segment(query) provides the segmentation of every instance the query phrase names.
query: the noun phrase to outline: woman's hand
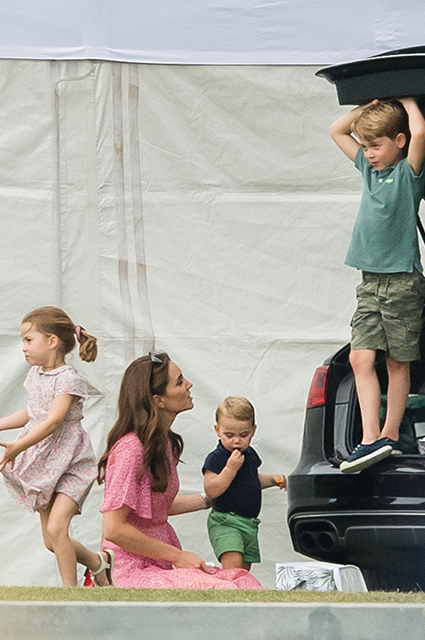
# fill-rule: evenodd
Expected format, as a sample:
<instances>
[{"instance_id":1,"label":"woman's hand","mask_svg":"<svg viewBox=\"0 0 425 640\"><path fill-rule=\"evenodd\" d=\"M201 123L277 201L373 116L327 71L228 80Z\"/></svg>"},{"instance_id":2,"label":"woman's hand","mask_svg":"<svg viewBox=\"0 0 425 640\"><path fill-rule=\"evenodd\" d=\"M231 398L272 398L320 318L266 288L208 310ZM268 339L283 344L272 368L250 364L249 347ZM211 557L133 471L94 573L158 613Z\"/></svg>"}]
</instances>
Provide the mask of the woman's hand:
<instances>
[{"instance_id":1,"label":"woman's hand","mask_svg":"<svg viewBox=\"0 0 425 640\"><path fill-rule=\"evenodd\" d=\"M194 553L181 550L177 560L173 562L173 566L177 569L189 568L192 569L199 569L207 573L211 574L216 572L216 568L207 566L204 561L195 554Z\"/></svg>"}]
</instances>

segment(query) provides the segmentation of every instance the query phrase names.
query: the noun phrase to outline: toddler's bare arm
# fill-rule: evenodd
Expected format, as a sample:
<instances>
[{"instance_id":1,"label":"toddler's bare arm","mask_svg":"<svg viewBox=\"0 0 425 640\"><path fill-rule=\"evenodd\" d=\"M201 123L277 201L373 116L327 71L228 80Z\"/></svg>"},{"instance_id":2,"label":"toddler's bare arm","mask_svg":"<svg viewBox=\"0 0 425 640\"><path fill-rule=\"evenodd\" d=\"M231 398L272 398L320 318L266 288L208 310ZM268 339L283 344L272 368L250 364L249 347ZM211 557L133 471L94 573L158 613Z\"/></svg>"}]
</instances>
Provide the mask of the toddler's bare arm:
<instances>
[{"instance_id":1,"label":"toddler's bare arm","mask_svg":"<svg viewBox=\"0 0 425 640\"><path fill-rule=\"evenodd\" d=\"M210 500L213 500L224 493L228 488L234 479L237 473L244 461L244 455L238 450L234 450L228 460L226 465L219 474L207 469L204 475L204 490Z\"/></svg>"},{"instance_id":2,"label":"toddler's bare arm","mask_svg":"<svg viewBox=\"0 0 425 640\"><path fill-rule=\"evenodd\" d=\"M277 486L281 489L287 489L287 482L286 478L284 474L263 474L259 473L259 477L262 490L263 489L275 486Z\"/></svg>"}]
</instances>

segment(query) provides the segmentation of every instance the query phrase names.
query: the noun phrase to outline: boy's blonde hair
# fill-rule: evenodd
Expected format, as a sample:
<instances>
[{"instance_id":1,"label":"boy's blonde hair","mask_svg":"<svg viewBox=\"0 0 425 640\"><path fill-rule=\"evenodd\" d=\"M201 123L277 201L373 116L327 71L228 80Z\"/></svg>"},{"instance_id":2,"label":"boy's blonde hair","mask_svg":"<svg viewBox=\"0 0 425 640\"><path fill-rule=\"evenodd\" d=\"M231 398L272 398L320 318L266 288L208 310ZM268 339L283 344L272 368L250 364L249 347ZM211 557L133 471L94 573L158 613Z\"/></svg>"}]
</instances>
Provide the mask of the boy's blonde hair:
<instances>
[{"instance_id":1,"label":"boy's blonde hair","mask_svg":"<svg viewBox=\"0 0 425 640\"><path fill-rule=\"evenodd\" d=\"M406 143L405 147L406 154L410 138L410 133L407 113L403 105L398 100L389 100L387 101L378 101L367 106L353 122L351 128L352 133L361 140L370 141L378 137L387 137L394 140L400 132L406 136Z\"/></svg>"},{"instance_id":2,"label":"boy's blonde hair","mask_svg":"<svg viewBox=\"0 0 425 640\"><path fill-rule=\"evenodd\" d=\"M238 420L245 421L250 421L252 426L255 426L255 411L251 402L246 398L242 396L229 396L220 402L217 408L215 417L218 424L221 416L225 413Z\"/></svg>"},{"instance_id":3,"label":"boy's blonde hair","mask_svg":"<svg viewBox=\"0 0 425 640\"><path fill-rule=\"evenodd\" d=\"M91 335L78 325L76 326L64 311L56 307L46 306L33 310L24 317L21 324L29 323L35 326L38 331L46 336L56 335L60 342L60 351L65 355L71 352L75 346L77 340L79 344L79 355L82 360L88 362L92 362L96 359L97 353L97 339Z\"/></svg>"}]
</instances>

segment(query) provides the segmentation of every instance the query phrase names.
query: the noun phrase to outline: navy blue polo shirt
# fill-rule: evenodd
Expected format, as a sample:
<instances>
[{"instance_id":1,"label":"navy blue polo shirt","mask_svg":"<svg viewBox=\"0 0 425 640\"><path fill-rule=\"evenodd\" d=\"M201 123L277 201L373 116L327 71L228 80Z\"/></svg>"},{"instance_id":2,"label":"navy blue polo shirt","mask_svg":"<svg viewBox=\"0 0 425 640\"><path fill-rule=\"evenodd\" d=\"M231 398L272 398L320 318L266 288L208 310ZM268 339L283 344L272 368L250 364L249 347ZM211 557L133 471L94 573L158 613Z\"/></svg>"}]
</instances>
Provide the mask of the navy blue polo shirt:
<instances>
[{"instance_id":1,"label":"navy blue polo shirt","mask_svg":"<svg viewBox=\"0 0 425 640\"><path fill-rule=\"evenodd\" d=\"M256 518L260 512L261 506L261 486L258 474L258 469L262 462L255 450L250 446L243 452L245 459L243 463L229 487L224 493L213 500L214 509L219 512L226 513L232 512L247 518ZM216 449L208 454L202 469L203 475L207 469L217 474L221 472L226 465L231 453L225 449L220 440Z\"/></svg>"}]
</instances>

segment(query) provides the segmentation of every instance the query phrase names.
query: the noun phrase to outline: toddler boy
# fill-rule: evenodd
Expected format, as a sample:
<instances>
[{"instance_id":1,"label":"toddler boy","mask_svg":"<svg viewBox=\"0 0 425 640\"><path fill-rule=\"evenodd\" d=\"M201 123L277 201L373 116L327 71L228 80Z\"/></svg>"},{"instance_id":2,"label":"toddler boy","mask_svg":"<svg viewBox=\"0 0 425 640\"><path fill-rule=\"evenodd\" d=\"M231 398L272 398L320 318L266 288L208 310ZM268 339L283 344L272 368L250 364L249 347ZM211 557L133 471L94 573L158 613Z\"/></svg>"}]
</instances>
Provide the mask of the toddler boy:
<instances>
[{"instance_id":1,"label":"toddler boy","mask_svg":"<svg viewBox=\"0 0 425 640\"><path fill-rule=\"evenodd\" d=\"M286 489L286 479L284 475L266 474L258 474L258 468L261 464L261 460L250 444L256 430L254 406L245 398L240 396L230 396L220 402L217 409L215 430L220 440L216 449L207 456L203 468L205 492L214 505L208 517L208 529L209 537L215 553L224 569L243 568L249 570L252 562L260 562L258 539L259 514L261 506L261 490L273 486Z\"/></svg>"}]
</instances>

